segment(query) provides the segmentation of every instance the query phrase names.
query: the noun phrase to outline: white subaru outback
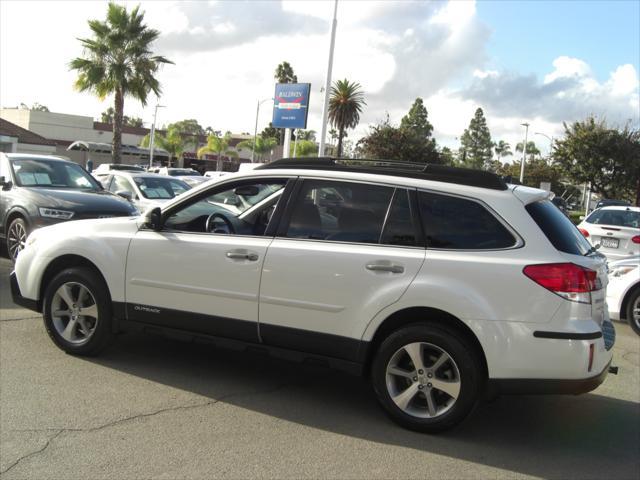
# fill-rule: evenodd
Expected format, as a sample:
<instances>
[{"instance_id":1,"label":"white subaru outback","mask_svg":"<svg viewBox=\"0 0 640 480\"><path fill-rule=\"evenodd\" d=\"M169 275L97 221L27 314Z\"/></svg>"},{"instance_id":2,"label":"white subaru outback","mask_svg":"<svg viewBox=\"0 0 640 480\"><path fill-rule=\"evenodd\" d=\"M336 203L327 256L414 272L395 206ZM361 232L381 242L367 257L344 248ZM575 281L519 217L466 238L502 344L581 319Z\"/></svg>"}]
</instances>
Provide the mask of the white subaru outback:
<instances>
[{"instance_id":1,"label":"white subaru outback","mask_svg":"<svg viewBox=\"0 0 640 480\"><path fill-rule=\"evenodd\" d=\"M605 304L606 269L603 257L595 252L574 225L550 202L546 191L508 185L492 173L419 164L322 158L283 160L205 184L140 217L67 222L33 232L19 256L10 281L15 302L43 313L45 328L56 346L73 355L95 355L119 333L137 328L230 347L261 348L280 358L309 360L369 376L380 404L397 423L412 429L435 433L463 420L482 396L490 393L584 393L601 385L609 370L615 333Z\"/></svg>"}]
</instances>

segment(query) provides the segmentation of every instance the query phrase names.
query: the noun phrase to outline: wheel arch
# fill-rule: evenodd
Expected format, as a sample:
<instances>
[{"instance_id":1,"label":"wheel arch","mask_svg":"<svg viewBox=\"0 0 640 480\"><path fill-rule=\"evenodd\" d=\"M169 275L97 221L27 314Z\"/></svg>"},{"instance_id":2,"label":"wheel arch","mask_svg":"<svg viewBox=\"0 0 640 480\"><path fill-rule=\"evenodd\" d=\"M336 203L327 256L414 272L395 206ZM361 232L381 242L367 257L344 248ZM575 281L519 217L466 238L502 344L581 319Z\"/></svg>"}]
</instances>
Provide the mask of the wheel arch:
<instances>
[{"instance_id":1,"label":"wheel arch","mask_svg":"<svg viewBox=\"0 0 640 480\"><path fill-rule=\"evenodd\" d=\"M110 291L108 282L98 267L90 260L80 255L70 254L66 254L55 258L47 265L40 281L38 299L38 310L42 312L44 298L44 294L46 287L55 276L66 268L75 267L86 267L97 273L107 287L107 293L111 302L112 295Z\"/></svg>"},{"instance_id":2,"label":"wheel arch","mask_svg":"<svg viewBox=\"0 0 640 480\"><path fill-rule=\"evenodd\" d=\"M28 228L31 228L31 223L28 212L20 207L15 207L7 213L4 226L3 227L3 232L5 236L7 236L9 227L12 221L18 217L22 218L26 223Z\"/></svg>"},{"instance_id":3,"label":"wheel arch","mask_svg":"<svg viewBox=\"0 0 640 480\"><path fill-rule=\"evenodd\" d=\"M627 320L627 307L633 293L640 289L640 281L630 287L625 294L621 303L620 310L620 319Z\"/></svg>"},{"instance_id":4,"label":"wheel arch","mask_svg":"<svg viewBox=\"0 0 640 480\"><path fill-rule=\"evenodd\" d=\"M364 365L364 374L368 376L373 359L381 343L393 332L403 327L413 324L423 324L440 325L455 330L458 334L469 342L473 346L474 352L481 364L481 370L485 379L488 379L488 366L486 356L483 348L478 338L468 325L454 315L439 309L428 307L408 307L393 313L383 320L376 330L369 344L365 354Z\"/></svg>"}]
</instances>

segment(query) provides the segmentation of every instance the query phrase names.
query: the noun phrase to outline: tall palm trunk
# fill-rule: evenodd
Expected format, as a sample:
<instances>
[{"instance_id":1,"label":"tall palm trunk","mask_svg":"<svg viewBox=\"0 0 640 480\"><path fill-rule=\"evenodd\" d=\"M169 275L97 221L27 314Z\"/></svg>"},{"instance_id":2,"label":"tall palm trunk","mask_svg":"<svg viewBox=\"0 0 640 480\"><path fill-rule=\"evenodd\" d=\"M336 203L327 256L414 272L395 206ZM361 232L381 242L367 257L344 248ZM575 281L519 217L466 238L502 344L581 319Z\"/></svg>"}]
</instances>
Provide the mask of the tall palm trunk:
<instances>
[{"instance_id":1,"label":"tall palm trunk","mask_svg":"<svg viewBox=\"0 0 640 480\"><path fill-rule=\"evenodd\" d=\"M114 114L112 151L113 163L120 164L121 162L122 134L123 116L124 96L121 89L116 89L115 96L115 110Z\"/></svg>"},{"instance_id":2,"label":"tall palm trunk","mask_svg":"<svg viewBox=\"0 0 640 480\"><path fill-rule=\"evenodd\" d=\"M341 126L339 129L338 143L337 148L337 157L341 157L342 155L342 144L344 133L344 127Z\"/></svg>"}]
</instances>

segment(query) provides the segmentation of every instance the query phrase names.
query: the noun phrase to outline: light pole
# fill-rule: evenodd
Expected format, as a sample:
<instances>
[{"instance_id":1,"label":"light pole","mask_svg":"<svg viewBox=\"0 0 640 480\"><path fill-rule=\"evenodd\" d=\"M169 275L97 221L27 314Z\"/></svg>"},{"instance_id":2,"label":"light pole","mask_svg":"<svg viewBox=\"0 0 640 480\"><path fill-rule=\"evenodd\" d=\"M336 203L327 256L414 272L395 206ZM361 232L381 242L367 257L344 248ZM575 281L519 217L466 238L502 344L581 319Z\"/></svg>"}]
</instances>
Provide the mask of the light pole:
<instances>
[{"instance_id":1,"label":"light pole","mask_svg":"<svg viewBox=\"0 0 640 480\"><path fill-rule=\"evenodd\" d=\"M254 163L255 147L256 142L257 138L257 131L258 121L260 106L263 103L270 100L273 100L273 98L266 98L268 99L259 100L257 103L256 116L254 132L254 136L252 148L251 159L251 163Z\"/></svg>"},{"instance_id":2,"label":"light pole","mask_svg":"<svg viewBox=\"0 0 640 480\"><path fill-rule=\"evenodd\" d=\"M523 146L523 155L521 164L520 179L520 183L522 184L524 176L524 172L526 156L527 147L528 135L528 129L530 125L529 123L523 123L520 125L525 127L525 138Z\"/></svg>"},{"instance_id":3,"label":"light pole","mask_svg":"<svg viewBox=\"0 0 640 480\"><path fill-rule=\"evenodd\" d=\"M150 143L149 164L150 169L153 165L154 142L155 138L155 128L157 113L158 108L164 108L165 106L160 105L157 103L155 107L154 112L153 122L151 127L150 138Z\"/></svg>"},{"instance_id":4,"label":"light pole","mask_svg":"<svg viewBox=\"0 0 640 480\"><path fill-rule=\"evenodd\" d=\"M554 140L552 136L551 137L541 132L535 132L534 135L540 135L545 137L549 140L550 144L549 157L551 157L552 150L553 148L553 144Z\"/></svg>"},{"instance_id":5,"label":"light pole","mask_svg":"<svg viewBox=\"0 0 640 480\"><path fill-rule=\"evenodd\" d=\"M327 74L324 92L325 94L324 98L323 111L320 140L318 156L320 157L324 156L325 148L325 140L327 128L328 107L332 75L333 55L334 55L335 39L337 24L337 14L338 0L335 0L334 9L334 13L332 25L330 46L329 55Z\"/></svg>"}]
</instances>

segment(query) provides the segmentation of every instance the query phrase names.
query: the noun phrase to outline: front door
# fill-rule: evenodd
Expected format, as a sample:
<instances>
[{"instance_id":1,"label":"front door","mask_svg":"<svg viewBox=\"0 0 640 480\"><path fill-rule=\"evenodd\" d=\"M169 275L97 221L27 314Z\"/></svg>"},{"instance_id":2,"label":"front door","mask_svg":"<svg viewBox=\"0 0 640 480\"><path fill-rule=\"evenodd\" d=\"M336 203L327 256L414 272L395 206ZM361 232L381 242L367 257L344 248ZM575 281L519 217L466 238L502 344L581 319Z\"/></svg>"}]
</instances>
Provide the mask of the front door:
<instances>
[{"instance_id":1,"label":"front door","mask_svg":"<svg viewBox=\"0 0 640 480\"><path fill-rule=\"evenodd\" d=\"M128 254L126 278L127 319L135 321L253 342L257 341L258 298L260 275L266 251L273 238L265 235L271 214L277 207L286 179L261 179L230 182L212 188L195 198L191 198L163 212L166 217L162 231L141 229L133 239Z\"/></svg>"}]
</instances>

